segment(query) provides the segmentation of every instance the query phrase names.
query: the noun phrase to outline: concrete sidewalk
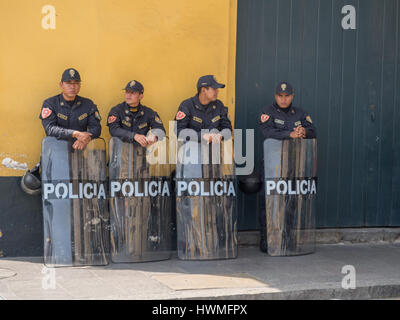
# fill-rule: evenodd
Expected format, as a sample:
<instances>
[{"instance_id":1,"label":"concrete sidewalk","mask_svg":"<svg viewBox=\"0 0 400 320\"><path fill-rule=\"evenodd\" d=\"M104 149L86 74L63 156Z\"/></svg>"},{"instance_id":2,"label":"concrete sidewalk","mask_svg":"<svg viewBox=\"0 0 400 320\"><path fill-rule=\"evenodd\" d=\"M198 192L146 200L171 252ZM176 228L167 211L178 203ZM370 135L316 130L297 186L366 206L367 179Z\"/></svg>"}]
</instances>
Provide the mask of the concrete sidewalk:
<instances>
[{"instance_id":1,"label":"concrete sidewalk","mask_svg":"<svg viewBox=\"0 0 400 320\"><path fill-rule=\"evenodd\" d=\"M262 253L255 247L240 247L238 259L231 260L205 261L180 261L175 256L170 260L157 262L130 264L113 264L103 267L86 267L49 269L44 267L41 258L0 258L0 299L368 299L400 297L400 243L386 244L319 245L315 254L293 257L271 257ZM342 272L342 268L347 265L355 266L356 274L356 289L342 289L342 281L345 276Z\"/></svg>"}]
</instances>

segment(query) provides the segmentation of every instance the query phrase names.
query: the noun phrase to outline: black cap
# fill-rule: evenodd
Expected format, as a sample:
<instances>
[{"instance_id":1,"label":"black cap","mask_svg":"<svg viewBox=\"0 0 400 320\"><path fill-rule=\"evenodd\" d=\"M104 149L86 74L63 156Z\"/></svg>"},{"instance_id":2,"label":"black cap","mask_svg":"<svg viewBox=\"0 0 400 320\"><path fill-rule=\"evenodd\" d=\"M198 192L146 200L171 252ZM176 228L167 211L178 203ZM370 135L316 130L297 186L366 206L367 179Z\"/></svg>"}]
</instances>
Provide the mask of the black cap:
<instances>
[{"instance_id":1,"label":"black cap","mask_svg":"<svg viewBox=\"0 0 400 320\"><path fill-rule=\"evenodd\" d=\"M144 92L144 88L142 84L139 82L135 80L133 80L129 82L128 83L124 89L125 91L138 92L142 93Z\"/></svg>"},{"instance_id":2,"label":"black cap","mask_svg":"<svg viewBox=\"0 0 400 320\"><path fill-rule=\"evenodd\" d=\"M211 87L215 89L219 88L223 88L226 86L223 84L218 83L214 75L207 75L205 76L200 77L197 83L197 88L199 89L202 87Z\"/></svg>"},{"instance_id":3,"label":"black cap","mask_svg":"<svg viewBox=\"0 0 400 320\"><path fill-rule=\"evenodd\" d=\"M293 89L291 85L289 83L285 82L280 82L277 86L275 90L275 94L278 94L285 93L290 95L293 94Z\"/></svg>"},{"instance_id":4,"label":"black cap","mask_svg":"<svg viewBox=\"0 0 400 320\"><path fill-rule=\"evenodd\" d=\"M81 79L79 72L76 69L72 68L68 68L70 69L67 69L63 72L61 80L62 82L73 81L71 80L79 81L80 83Z\"/></svg>"}]
</instances>

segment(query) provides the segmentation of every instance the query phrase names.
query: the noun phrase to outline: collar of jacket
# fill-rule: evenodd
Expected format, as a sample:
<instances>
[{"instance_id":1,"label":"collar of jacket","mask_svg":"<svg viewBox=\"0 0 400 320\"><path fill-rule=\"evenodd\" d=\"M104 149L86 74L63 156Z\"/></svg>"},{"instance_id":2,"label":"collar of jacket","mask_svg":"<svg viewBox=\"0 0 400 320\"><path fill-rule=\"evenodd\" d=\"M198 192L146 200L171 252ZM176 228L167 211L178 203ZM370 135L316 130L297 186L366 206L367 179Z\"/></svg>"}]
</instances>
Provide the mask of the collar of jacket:
<instances>
[{"instance_id":1,"label":"collar of jacket","mask_svg":"<svg viewBox=\"0 0 400 320\"><path fill-rule=\"evenodd\" d=\"M58 96L60 96L60 106L64 107L66 106L70 107L69 106L68 102L64 99L64 97L62 93ZM77 95L75 99L75 101L72 107L73 108L81 105L82 101L81 97Z\"/></svg>"},{"instance_id":2,"label":"collar of jacket","mask_svg":"<svg viewBox=\"0 0 400 320\"><path fill-rule=\"evenodd\" d=\"M295 112L292 102L288 108L289 109L287 113L295 114ZM283 109L284 108L279 107L279 106L276 102L273 104L277 111L280 112L284 112Z\"/></svg>"},{"instance_id":3,"label":"collar of jacket","mask_svg":"<svg viewBox=\"0 0 400 320\"><path fill-rule=\"evenodd\" d=\"M131 111L130 109L134 107L129 106L125 101L123 105L125 111L132 112L130 113L135 113L141 111L142 111L143 107L142 109L143 106L142 106L140 102L139 104L136 108L138 109L135 111Z\"/></svg>"}]
</instances>

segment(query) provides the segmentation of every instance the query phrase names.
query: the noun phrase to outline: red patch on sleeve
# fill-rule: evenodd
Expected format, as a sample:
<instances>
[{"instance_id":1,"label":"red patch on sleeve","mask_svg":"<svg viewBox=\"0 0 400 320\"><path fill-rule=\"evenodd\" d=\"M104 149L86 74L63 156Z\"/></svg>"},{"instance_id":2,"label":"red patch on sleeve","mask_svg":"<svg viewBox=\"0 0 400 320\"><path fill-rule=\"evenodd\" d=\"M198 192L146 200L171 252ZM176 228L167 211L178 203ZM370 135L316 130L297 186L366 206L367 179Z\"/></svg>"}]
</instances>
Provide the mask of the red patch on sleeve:
<instances>
[{"instance_id":1,"label":"red patch on sleeve","mask_svg":"<svg viewBox=\"0 0 400 320\"><path fill-rule=\"evenodd\" d=\"M108 122L109 124L115 122L117 118L116 116L109 116L108 118Z\"/></svg>"},{"instance_id":2,"label":"red patch on sleeve","mask_svg":"<svg viewBox=\"0 0 400 320\"><path fill-rule=\"evenodd\" d=\"M42 119L45 119L51 115L52 111L51 109L47 108L43 108L42 111L41 115Z\"/></svg>"},{"instance_id":3,"label":"red patch on sleeve","mask_svg":"<svg viewBox=\"0 0 400 320\"><path fill-rule=\"evenodd\" d=\"M265 114L262 114L261 117L261 122L264 123L270 118L270 116Z\"/></svg>"},{"instance_id":4,"label":"red patch on sleeve","mask_svg":"<svg viewBox=\"0 0 400 320\"><path fill-rule=\"evenodd\" d=\"M186 116L187 115L183 112L181 111L179 111L176 116L176 120L181 120L185 118Z\"/></svg>"}]
</instances>

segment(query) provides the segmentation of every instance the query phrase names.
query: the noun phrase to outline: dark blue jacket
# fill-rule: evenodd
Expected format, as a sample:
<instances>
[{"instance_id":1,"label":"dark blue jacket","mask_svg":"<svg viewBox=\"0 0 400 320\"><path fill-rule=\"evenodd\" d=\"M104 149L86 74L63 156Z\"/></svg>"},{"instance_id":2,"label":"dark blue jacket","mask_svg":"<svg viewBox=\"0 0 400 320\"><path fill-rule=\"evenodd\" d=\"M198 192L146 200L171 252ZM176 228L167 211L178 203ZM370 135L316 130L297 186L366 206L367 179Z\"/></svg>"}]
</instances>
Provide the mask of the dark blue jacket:
<instances>
[{"instance_id":1,"label":"dark blue jacket","mask_svg":"<svg viewBox=\"0 0 400 320\"><path fill-rule=\"evenodd\" d=\"M195 130L198 134L199 139L201 129L216 129L220 131L224 129L228 129L232 131L232 127L231 122L228 116L228 108L224 106L222 102L219 100L212 102L205 106L201 104L197 95L182 102L179 107L175 118L177 122L177 135L179 138L179 133L184 129L189 128Z\"/></svg>"},{"instance_id":2,"label":"dark blue jacket","mask_svg":"<svg viewBox=\"0 0 400 320\"><path fill-rule=\"evenodd\" d=\"M313 139L311 138L316 138L316 129L312 122L312 120L308 113L304 112L301 108L293 106L294 105L289 106L288 112L285 112L275 103L269 106L264 107L261 113L259 123L264 139L270 138L279 139L290 139L290 134L294 128L300 125L306 129L306 138Z\"/></svg>"},{"instance_id":3,"label":"dark blue jacket","mask_svg":"<svg viewBox=\"0 0 400 320\"><path fill-rule=\"evenodd\" d=\"M100 122L101 118L96 105L89 99L83 97L77 96L74 105L71 107L65 100L62 94L46 99L43 103L42 110L40 116L45 131L47 136L51 136L65 140L72 139L72 135L74 131L88 132L92 134L92 139L99 137L101 133L101 126Z\"/></svg>"},{"instance_id":4,"label":"dark blue jacket","mask_svg":"<svg viewBox=\"0 0 400 320\"><path fill-rule=\"evenodd\" d=\"M111 136L120 138L122 141L129 142L134 142L134 136L137 134L146 135L150 129L159 129L166 133L163 125L161 119L156 112L149 108L140 104L139 105L136 112L130 111L131 107L125 102L124 102L113 107L109 113L107 123Z\"/></svg>"}]
</instances>

